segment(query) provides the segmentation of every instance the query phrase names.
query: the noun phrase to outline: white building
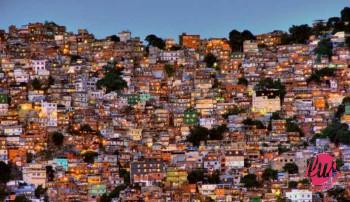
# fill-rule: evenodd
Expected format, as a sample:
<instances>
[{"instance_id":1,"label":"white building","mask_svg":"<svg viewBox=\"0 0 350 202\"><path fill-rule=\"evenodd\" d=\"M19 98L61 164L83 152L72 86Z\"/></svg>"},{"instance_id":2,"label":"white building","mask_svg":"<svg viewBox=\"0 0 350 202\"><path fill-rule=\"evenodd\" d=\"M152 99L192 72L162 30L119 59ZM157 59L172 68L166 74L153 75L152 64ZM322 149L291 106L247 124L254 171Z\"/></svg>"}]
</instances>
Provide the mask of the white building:
<instances>
[{"instance_id":1,"label":"white building","mask_svg":"<svg viewBox=\"0 0 350 202\"><path fill-rule=\"evenodd\" d=\"M243 42L243 52L246 53L257 53L258 51L258 43L255 41L249 40L247 40Z\"/></svg>"},{"instance_id":2,"label":"white building","mask_svg":"<svg viewBox=\"0 0 350 202\"><path fill-rule=\"evenodd\" d=\"M46 169L44 165L43 164L33 163L32 164L28 164L28 166L23 167L23 180L28 183L31 184L33 184L37 186L42 185L44 188L46 185Z\"/></svg>"},{"instance_id":3,"label":"white building","mask_svg":"<svg viewBox=\"0 0 350 202\"><path fill-rule=\"evenodd\" d=\"M49 76L50 73L49 72L46 67L46 60L31 60L31 65L36 75L41 76Z\"/></svg>"},{"instance_id":4,"label":"white building","mask_svg":"<svg viewBox=\"0 0 350 202\"><path fill-rule=\"evenodd\" d=\"M268 90L264 91L254 91L253 96L253 104L252 111L255 112L259 112L263 114L267 113L274 112L281 110L281 107L280 98L278 95L278 91Z\"/></svg>"},{"instance_id":5,"label":"white building","mask_svg":"<svg viewBox=\"0 0 350 202\"><path fill-rule=\"evenodd\" d=\"M119 37L121 42L126 42L131 39L131 32L129 31L123 31L118 33L118 37Z\"/></svg>"},{"instance_id":6,"label":"white building","mask_svg":"<svg viewBox=\"0 0 350 202\"><path fill-rule=\"evenodd\" d=\"M18 83L27 83L29 79L29 74L22 69L15 69L13 73L15 80Z\"/></svg>"},{"instance_id":7,"label":"white building","mask_svg":"<svg viewBox=\"0 0 350 202\"><path fill-rule=\"evenodd\" d=\"M56 127L57 125L58 118L57 117L57 105L56 103L42 102L41 103L41 112L39 115L42 120L43 122L44 120L45 125L49 127Z\"/></svg>"},{"instance_id":8,"label":"white building","mask_svg":"<svg viewBox=\"0 0 350 202\"><path fill-rule=\"evenodd\" d=\"M286 192L286 197L292 201L293 202L312 202L312 192L308 190L291 189L293 190L289 192Z\"/></svg>"}]
</instances>

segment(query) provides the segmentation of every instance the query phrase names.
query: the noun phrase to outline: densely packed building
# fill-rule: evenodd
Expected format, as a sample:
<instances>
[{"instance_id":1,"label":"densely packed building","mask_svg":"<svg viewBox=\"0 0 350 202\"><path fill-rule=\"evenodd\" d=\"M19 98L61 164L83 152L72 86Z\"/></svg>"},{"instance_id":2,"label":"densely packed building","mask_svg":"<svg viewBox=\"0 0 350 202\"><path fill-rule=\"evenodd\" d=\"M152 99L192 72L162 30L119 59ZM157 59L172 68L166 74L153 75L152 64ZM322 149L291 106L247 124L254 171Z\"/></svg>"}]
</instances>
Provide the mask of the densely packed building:
<instances>
[{"instance_id":1,"label":"densely packed building","mask_svg":"<svg viewBox=\"0 0 350 202\"><path fill-rule=\"evenodd\" d=\"M350 134L344 131L336 137L326 136L325 130L330 125L339 124L347 129L350 122L350 49L345 43L348 36L344 31L309 37L307 43L282 43L280 31L264 34L243 42L241 51L232 51L228 40L223 38L202 39L200 35L183 33L179 38L179 45L174 38L163 41L155 36L149 37L147 44L127 30L103 39L97 39L84 28L75 33L68 32L65 27L51 22L41 23L31 23L22 27L11 26L7 31L0 29L0 160L1 176L1 195L7 202L24 195L32 201L240 201L330 201L334 195L313 192L311 183L304 175L308 159L318 153L326 151L332 153L341 164L340 175L335 186L350 190ZM321 40L329 40L332 45L332 54L329 58L315 53Z\"/></svg>"}]
</instances>

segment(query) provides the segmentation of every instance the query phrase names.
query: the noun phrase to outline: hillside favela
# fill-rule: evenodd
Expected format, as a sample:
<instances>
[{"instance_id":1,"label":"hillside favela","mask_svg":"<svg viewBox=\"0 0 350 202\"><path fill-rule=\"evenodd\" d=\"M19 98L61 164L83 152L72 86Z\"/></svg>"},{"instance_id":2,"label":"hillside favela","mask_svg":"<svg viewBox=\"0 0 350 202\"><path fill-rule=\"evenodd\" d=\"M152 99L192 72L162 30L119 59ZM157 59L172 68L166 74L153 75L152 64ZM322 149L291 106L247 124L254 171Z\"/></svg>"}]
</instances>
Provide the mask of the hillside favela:
<instances>
[{"instance_id":1,"label":"hillside favela","mask_svg":"<svg viewBox=\"0 0 350 202\"><path fill-rule=\"evenodd\" d=\"M238 27L228 31L224 37L203 37L200 32L191 33L179 29L176 37L162 38L153 28L149 28L149 34L141 37L128 30L118 30L102 37L95 37L94 30L82 29L70 31L65 25L51 20L36 22L27 21L24 25L11 25L0 28L0 200L8 202L206 202L350 202L350 7L342 7L335 17L322 16L304 24L288 24L289 28L256 34L252 31Z\"/></svg>"}]
</instances>

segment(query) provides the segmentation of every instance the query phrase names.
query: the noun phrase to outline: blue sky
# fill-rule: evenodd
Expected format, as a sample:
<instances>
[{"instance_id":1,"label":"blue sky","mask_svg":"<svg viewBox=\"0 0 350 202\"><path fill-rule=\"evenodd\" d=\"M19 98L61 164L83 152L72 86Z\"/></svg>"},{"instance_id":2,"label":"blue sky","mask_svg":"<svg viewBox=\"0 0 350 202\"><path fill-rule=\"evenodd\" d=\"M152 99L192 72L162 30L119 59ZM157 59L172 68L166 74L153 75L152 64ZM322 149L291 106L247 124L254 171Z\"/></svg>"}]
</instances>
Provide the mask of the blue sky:
<instances>
[{"instance_id":1,"label":"blue sky","mask_svg":"<svg viewBox=\"0 0 350 202\"><path fill-rule=\"evenodd\" d=\"M54 21L59 24L67 26L68 30L76 32L77 28L85 28L100 38L111 35L123 30L130 30L134 36L139 36L143 39L147 35L153 33L161 37L172 37L176 39L183 32L198 34L205 38L214 37L227 37L230 30L235 29L241 30L248 29L257 34L279 29L286 30L293 24L310 24L316 19L326 19L333 16L339 16L340 10L346 6L350 6L350 0L122 0L9 0L0 0L0 29L7 29L12 24L19 26L32 22Z\"/></svg>"}]
</instances>

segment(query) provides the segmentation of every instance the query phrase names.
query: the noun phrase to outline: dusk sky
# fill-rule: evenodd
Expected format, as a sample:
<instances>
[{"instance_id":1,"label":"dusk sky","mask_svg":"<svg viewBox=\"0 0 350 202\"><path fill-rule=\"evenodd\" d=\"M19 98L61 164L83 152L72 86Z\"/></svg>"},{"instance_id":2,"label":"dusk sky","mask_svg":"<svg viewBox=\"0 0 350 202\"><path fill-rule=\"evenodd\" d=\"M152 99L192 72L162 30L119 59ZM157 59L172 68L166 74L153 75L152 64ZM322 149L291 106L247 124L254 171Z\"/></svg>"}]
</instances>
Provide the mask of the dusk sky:
<instances>
[{"instance_id":1,"label":"dusk sky","mask_svg":"<svg viewBox=\"0 0 350 202\"><path fill-rule=\"evenodd\" d=\"M19 26L32 22L53 21L61 25L67 26L68 30L76 32L77 28L86 28L99 38L114 34L123 30L130 30L134 36L139 36L143 39L147 35L153 33L161 37L172 37L176 39L183 32L194 34L199 34L203 37L227 37L230 30L235 29L241 30L248 29L256 34L277 30L287 30L292 24L310 24L316 19L326 19L333 16L338 16L341 9L346 6L350 6L350 0L126 0L122 1L116 0L0 0L0 29L7 29L12 24Z\"/></svg>"}]
</instances>

